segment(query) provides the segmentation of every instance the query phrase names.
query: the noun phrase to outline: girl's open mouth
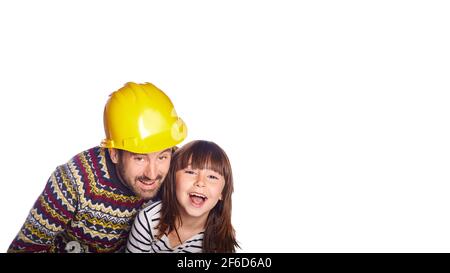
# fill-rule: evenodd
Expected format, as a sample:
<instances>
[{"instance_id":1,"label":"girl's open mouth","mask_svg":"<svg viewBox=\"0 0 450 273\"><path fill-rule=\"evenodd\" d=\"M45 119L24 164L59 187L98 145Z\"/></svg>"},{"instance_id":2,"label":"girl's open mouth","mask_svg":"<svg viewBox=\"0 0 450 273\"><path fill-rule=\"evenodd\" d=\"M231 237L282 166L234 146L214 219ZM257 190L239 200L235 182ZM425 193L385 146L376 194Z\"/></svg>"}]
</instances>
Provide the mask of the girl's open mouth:
<instances>
[{"instance_id":1,"label":"girl's open mouth","mask_svg":"<svg viewBox=\"0 0 450 273\"><path fill-rule=\"evenodd\" d=\"M205 195L197 193L193 192L195 193L189 193L189 196L192 204L196 207L201 207L207 199L207 197Z\"/></svg>"}]
</instances>

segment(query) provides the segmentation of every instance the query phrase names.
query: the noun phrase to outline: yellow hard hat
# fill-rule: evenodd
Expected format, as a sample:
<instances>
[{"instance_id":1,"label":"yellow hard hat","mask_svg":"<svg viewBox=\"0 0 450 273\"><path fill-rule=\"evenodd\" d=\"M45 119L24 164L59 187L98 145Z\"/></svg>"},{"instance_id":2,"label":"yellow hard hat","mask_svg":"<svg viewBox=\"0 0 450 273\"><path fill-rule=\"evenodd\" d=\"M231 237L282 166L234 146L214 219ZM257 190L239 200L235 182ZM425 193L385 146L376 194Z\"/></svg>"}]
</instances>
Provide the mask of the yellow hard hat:
<instances>
[{"instance_id":1,"label":"yellow hard hat","mask_svg":"<svg viewBox=\"0 0 450 273\"><path fill-rule=\"evenodd\" d=\"M184 140L187 134L187 128L182 119L178 117L173 105L169 98L166 94L151 83L138 84L131 82L125 84L122 88L112 93L107 102L104 111L104 126L106 137L102 142L101 146L107 148L114 148L142 154L156 152L175 146Z\"/></svg>"}]
</instances>

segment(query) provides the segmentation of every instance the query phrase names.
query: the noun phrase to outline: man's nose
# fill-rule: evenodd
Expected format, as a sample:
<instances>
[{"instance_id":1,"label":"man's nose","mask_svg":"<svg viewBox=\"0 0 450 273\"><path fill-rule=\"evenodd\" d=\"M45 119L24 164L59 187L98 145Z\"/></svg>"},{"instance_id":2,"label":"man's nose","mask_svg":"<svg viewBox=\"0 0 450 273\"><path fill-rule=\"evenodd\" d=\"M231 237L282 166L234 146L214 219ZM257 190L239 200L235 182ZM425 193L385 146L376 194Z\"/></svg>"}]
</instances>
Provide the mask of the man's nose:
<instances>
[{"instance_id":1,"label":"man's nose","mask_svg":"<svg viewBox=\"0 0 450 273\"><path fill-rule=\"evenodd\" d=\"M145 170L144 174L149 178L153 180L154 179L156 179L158 175L157 174L157 166L155 161L151 160L149 160L145 169Z\"/></svg>"}]
</instances>

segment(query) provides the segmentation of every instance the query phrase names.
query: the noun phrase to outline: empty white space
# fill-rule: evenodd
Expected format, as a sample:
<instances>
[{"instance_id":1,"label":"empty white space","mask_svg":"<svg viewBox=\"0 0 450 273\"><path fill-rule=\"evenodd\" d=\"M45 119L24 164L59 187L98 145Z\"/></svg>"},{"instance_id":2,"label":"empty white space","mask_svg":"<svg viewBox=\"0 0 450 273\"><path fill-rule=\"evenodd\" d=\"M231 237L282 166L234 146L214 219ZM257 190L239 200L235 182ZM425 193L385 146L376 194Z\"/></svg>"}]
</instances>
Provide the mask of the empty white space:
<instances>
[{"instance_id":1,"label":"empty white space","mask_svg":"<svg viewBox=\"0 0 450 273\"><path fill-rule=\"evenodd\" d=\"M450 252L450 122L450 6L447 1L169 1L29 1L18 0L0 2L0 170L1 176L0 207L1 220L0 251L6 251L53 170L79 152L99 144L104 136L102 114L108 95L129 81L153 83L167 93L189 128L187 140L204 139L215 141L229 154L234 172L233 223L243 252Z\"/></svg>"}]
</instances>

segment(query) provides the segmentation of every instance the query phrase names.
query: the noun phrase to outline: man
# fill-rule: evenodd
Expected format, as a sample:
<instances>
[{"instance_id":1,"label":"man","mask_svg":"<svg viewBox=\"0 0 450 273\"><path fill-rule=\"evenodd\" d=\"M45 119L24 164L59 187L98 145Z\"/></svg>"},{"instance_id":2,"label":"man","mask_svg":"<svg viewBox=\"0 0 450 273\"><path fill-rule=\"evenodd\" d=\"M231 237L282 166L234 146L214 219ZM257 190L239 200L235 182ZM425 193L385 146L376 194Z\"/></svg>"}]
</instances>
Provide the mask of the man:
<instances>
[{"instance_id":1,"label":"man","mask_svg":"<svg viewBox=\"0 0 450 273\"><path fill-rule=\"evenodd\" d=\"M173 148L185 139L187 132L186 124L178 117L171 101L161 90L149 83L144 84L128 83L123 87L111 94L104 110L104 125L106 137L99 146L80 153L74 157L67 163L58 167L50 177L44 190L35 203L19 233L9 247L8 252L120 252L124 250L132 223L136 214L145 202L155 197L168 171Z\"/></svg>"}]
</instances>

